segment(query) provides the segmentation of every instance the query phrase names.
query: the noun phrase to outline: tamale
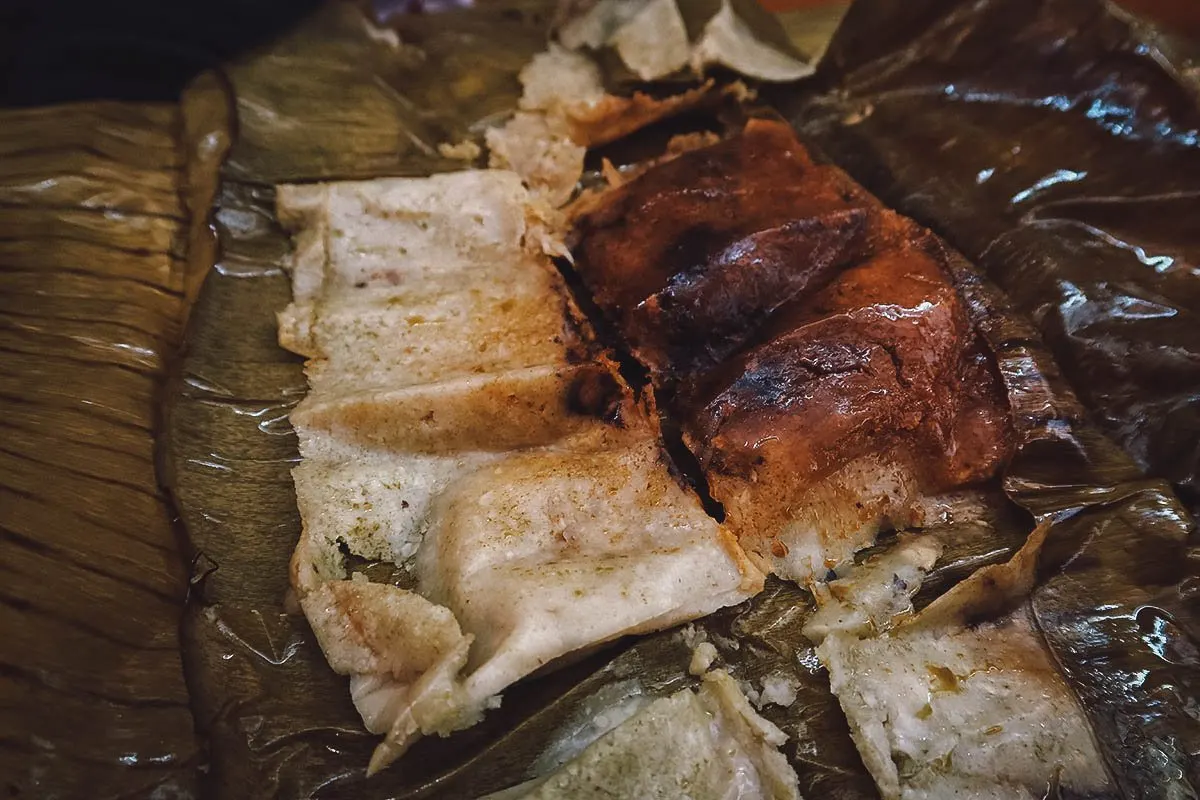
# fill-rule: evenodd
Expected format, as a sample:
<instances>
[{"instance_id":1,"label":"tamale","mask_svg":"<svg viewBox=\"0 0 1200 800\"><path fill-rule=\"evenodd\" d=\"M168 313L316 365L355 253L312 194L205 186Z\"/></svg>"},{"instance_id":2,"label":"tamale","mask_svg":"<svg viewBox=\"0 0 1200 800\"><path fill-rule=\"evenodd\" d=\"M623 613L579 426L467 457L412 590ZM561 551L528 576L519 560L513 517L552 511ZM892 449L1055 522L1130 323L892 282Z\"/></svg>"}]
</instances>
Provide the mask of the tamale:
<instances>
[{"instance_id":1,"label":"tamale","mask_svg":"<svg viewBox=\"0 0 1200 800\"><path fill-rule=\"evenodd\" d=\"M411 149L382 161L369 140L359 152L351 145L359 125L320 113L322 98L344 90L336 81L313 79L303 119L319 121L308 146L289 150L288 137L304 136L302 123L273 131L268 113L254 117L255 167L244 149L216 204L224 250L188 333L192 342L171 411L173 483L190 536L200 547L186 653L200 724L213 742L212 790L219 796L238 796L247 784L285 796L370 797L476 797L545 773L574 754L575 734L631 696L668 697L686 681L690 649L674 631L621 644L511 690L502 709L456 739L419 742L405 767L363 782L361 769L372 746L338 680L320 657L304 620L286 614L286 558L298 530L287 474L297 452L283 417L304 390L298 362L273 346L273 312L286 306L288 291L279 269L286 252L266 183L425 172L447 163ZM1183 704L1172 699L1168 686L1188 687L1187 609L1175 595L1186 577L1187 522L1169 494L1148 483L1089 430L1032 332L1019 326L966 265L958 265L955 281L966 288L971 319L995 354L1006 395L1016 412L1020 448L1005 477L1009 496L1038 515L1056 520L1031 608L1056 657L1067 651L1085 654L1066 675L1082 699L1115 776L1126 753L1137 756L1124 781L1169 776L1193 751ZM806 594L773 580L757 599L698 622L718 651L718 661L763 702L759 687L790 685L796 694L790 705L764 704L761 713L789 735L786 752L807 797L874 798L878 791L863 765L813 650L800 633L812 610ZM947 548L914 600L918 609L974 568L1010 556L1032 525L993 489L928 521ZM516 100L516 70L545 41L528 5L504 17L494 6L400 24L400 39L410 44L491 41L498 25L523 25L527 54L501 56L510 105ZM459 142L477 119L454 121L437 99L449 86L471 98L471 70L431 45L427 84L409 94L430 110L421 142ZM272 94L262 64L245 66L239 77L261 112L287 103L294 113L306 103ZM1140 531L1172 573L1128 572L1126 554ZM1098 626L1123 631L1120 670L1100 662L1108 636L1095 636ZM389 64L389 58L363 60L342 77L349 83L372 82L371 69ZM354 567L383 580L399 580L387 563L364 562ZM1155 661L1150 645L1138 645L1142 625L1173 659ZM281 69L297 63L278 57L294 40L264 58ZM335 28L336 35L369 37L357 23ZM1169 613L1135 613L1139 596ZM1151 689L1128 686L1145 669ZM1090 595L1064 590L1082 580ZM472 57L476 64L490 57L485 46ZM1139 733L1123 742L1114 727ZM360 129L368 141L379 128L373 124ZM788 691L765 692L786 702Z\"/></svg>"}]
</instances>

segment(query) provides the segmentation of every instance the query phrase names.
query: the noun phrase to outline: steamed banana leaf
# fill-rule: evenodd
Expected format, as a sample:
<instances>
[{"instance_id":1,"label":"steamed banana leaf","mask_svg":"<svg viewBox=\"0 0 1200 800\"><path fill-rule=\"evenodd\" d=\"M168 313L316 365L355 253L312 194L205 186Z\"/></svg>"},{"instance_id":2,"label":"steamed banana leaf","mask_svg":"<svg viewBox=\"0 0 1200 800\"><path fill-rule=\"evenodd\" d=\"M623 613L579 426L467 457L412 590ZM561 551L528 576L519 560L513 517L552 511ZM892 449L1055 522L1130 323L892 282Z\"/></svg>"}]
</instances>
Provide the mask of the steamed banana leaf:
<instances>
[{"instance_id":1,"label":"steamed banana leaf","mask_svg":"<svg viewBox=\"0 0 1200 800\"><path fill-rule=\"evenodd\" d=\"M1191 59L1200 49L1169 39L1108 3L1092 0L991 0L985 3L865 0L854 5L823 66L818 98L782 97L785 112L830 155L887 202L932 227L972 259L1035 321L1080 397L1104 429L1150 474L1173 482L1193 501L1200 488L1200 230L1193 222L1200 191L1200 77Z\"/></svg>"},{"instance_id":2,"label":"steamed banana leaf","mask_svg":"<svg viewBox=\"0 0 1200 800\"><path fill-rule=\"evenodd\" d=\"M1005 487L1012 499L1038 516L1062 519L1047 557L1046 576L1033 604L1044 633L1084 703L1127 797L1185 795L1200 788L1200 722L1185 709L1200 692L1200 615L1193 523L1174 500L1168 480L1193 502L1200 482L1200 232L1194 221L1200 190L1200 88L1185 44L1169 39L1109 3L1087 0L961 2L862 0L854 5L829 50L816 96L779 98L781 107L803 133L888 203L932 227L979 265L1041 333L1087 410L1046 397L1034 372L1009 375L1016 407L1047 419L1009 470ZM1003 354L1016 355L1035 332L996 325L1000 315L985 312L981 321ZM1091 418L1132 457L1088 429ZM1035 373L1050 375L1052 365L1041 363ZM1008 371L1021 362L1001 357Z\"/></svg>"}]
</instances>

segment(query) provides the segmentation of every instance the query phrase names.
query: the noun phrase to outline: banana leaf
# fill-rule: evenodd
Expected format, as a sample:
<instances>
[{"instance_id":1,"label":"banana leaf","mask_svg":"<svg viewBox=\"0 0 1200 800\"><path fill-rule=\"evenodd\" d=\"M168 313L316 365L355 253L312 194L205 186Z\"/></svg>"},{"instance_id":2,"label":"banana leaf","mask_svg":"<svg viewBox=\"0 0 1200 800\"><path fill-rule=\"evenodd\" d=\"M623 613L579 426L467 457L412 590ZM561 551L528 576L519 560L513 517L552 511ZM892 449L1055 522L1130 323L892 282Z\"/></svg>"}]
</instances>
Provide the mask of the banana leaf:
<instances>
[{"instance_id":1,"label":"banana leaf","mask_svg":"<svg viewBox=\"0 0 1200 800\"><path fill-rule=\"evenodd\" d=\"M823 64L819 98L784 98L785 112L842 165L890 204L931 226L978 264L1038 326L1080 397L1100 424L1149 474L1172 481L1194 502L1200 486L1200 231L1192 221L1200 191L1200 77L1192 60L1200 48L1162 35L1112 4L1091 0L992 0L982 3L867 0L855 4Z\"/></svg>"},{"instance_id":2,"label":"banana leaf","mask_svg":"<svg viewBox=\"0 0 1200 800\"><path fill-rule=\"evenodd\" d=\"M1073 430L1049 424L1024 447L1005 478L1009 497L1038 516L1060 519L1034 607L1043 632L1083 702L1128 797L1185 796L1200 787L1200 724L1185 709L1200 692L1200 623L1194 524L1171 496L1170 480L1194 503L1200 466L1200 232L1193 220L1200 191L1200 91L1188 44L1163 35L1110 3L1087 0L957 2L864 0L854 5L830 47L815 96L780 98L780 108L809 139L891 205L932 227L981 267L1043 336L1086 408L1053 406ZM1032 416L1052 408L1030 375L1008 375ZM993 345L1014 353L1037 334L1018 323L993 335ZM1090 418L1126 450L1132 461L1086 427ZM978 323L991 330L1002 316L985 312Z\"/></svg>"},{"instance_id":3,"label":"banana leaf","mask_svg":"<svg viewBox=\"0 0 1200 800\"><path fill-rule=\"evenodd\" d=\"M512 688L480 725L451 737L422 740L394 767L368 780L363 773L376 739L364 731L343 679L330 670L289 593L287 564L300 529L289 471L299 458L286 415L306 390L299 360L276 346L275 314L290 298L283 266L290 244L274 216L273 183L430 172L463 165L439 157L436 144L468 138L516 104L518 68L542 45L551 8L530 0L391 19L394 41L347 3L331 5L291 35L227 68L239 129L214 206L220 253L193 312L167 404L167 481L196 554L183 630L184 656L198 726L209 741L208 793L213 797L470 798L512 786L561 763L602 730L605 716L688 685L689 638L679 629L616 643ZM1037 335L965 260L958 277L1005 376L1023 444L1001 484L968 496L969 519L933 528L949 546L918 599L926 603L979 566L1004 560L1022 544L1035 518L1056 521L1033 605L1047 640L1088 710L1106 756L1127 797L1188 796L1200 783L1196 775L1197 721L1187 713L1200 693L1196 640L1197 564L1188 560L1190 522L1166 484L1151 480L1091 427ZM808 798L878 798L814 651L799 632L812 609L811 597L794 586L772 580L761 596L695 623L718 648L720 664L753 689L769 676L782 677L797 691L794 704L765 706L762 713L790 735L784 749ZM813 94L793 86L776 99L782 109ZM366 565L386 580L388 565ZM856 8L847 29L865 22ZM814 135L839 162L842 154Z\"/></svg>"},{"instance_id":4,"label":"banana leaf","mask_svg":"<svg viewBox=\"0 0 1200 800\"><path fill-rule=\"evenodd\" d=\"M212 263L205 251L211 192L227 135L206 83L189 93L193 114L166 103L94 102L0 111L0 606L4 633L0 649L0 785L6 797L197 797L205 753L196 732L184 673L179 625L187 591L187 555L155 470L160 398L186 314L189 292Z\"/></svg>"}]
</instances>

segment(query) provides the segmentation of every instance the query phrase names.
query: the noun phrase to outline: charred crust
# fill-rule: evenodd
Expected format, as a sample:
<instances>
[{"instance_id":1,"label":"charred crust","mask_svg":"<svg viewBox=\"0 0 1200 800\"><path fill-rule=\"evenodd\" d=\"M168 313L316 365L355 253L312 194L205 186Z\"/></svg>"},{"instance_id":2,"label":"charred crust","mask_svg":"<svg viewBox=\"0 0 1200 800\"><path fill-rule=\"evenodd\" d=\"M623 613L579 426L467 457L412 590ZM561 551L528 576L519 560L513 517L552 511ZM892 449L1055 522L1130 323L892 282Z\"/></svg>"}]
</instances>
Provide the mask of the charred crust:
<instances>
[{"instance_id":1,"label":"charred crust","mask_svg":"<svg viewBox=\"0 0 1200 800\"><path fill-rule=\"evenodd\" d=\"M624 388L609 370L601 368L583 369L576 373L567 391L567 409L573 413L602 420L617 427L625 427L624 410L626 396Z\"/></svg>"}]
</instances>

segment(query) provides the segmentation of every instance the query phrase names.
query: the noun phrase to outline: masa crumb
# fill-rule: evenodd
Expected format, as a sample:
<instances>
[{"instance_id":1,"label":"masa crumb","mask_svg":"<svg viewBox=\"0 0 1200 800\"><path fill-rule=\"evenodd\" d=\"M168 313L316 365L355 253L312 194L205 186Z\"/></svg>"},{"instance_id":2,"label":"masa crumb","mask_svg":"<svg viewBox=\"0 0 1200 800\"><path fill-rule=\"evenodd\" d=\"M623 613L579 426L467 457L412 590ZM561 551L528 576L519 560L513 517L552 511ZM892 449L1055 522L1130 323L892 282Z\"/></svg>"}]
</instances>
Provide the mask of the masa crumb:
<instances>
[{"instance_id":1,"label":"masa crumb","mask_svg":"<svg viewBox=\"0 0 1200 800\"><path fill-rule=\"evenodd\" d=\"M772 704L784 707L790 707L796 700L799 687L798 682L793 678L783 673L776 672L766 676L763 680L760 695L760 702L762 706Z\"/></svg>"},{"instance_id":2,"label":"masa crumb","mask_svg":"<svg viewBox=\"0 0 1200 800\"><path fill-rule=\"evenodd\" d=\"M482 151L478 143L471 140L464 140L455 144L445 143L440 143L437 148L440 155L446 158L465 161L472 162L481 157Z\"/></svg>"},{"instance_id":3,"label":"masa crumb","mask_svg":"<svg viewBox=\"0 0 1200 800\"><path fill-rule=\"evenodd\" d=\"M707 672L714 662L718 654L714 645L706 641L701 641L694 648L692 652L692 657L689 666L689 673L695 676L700 676Z\"/></svg>"}]
</instances>

